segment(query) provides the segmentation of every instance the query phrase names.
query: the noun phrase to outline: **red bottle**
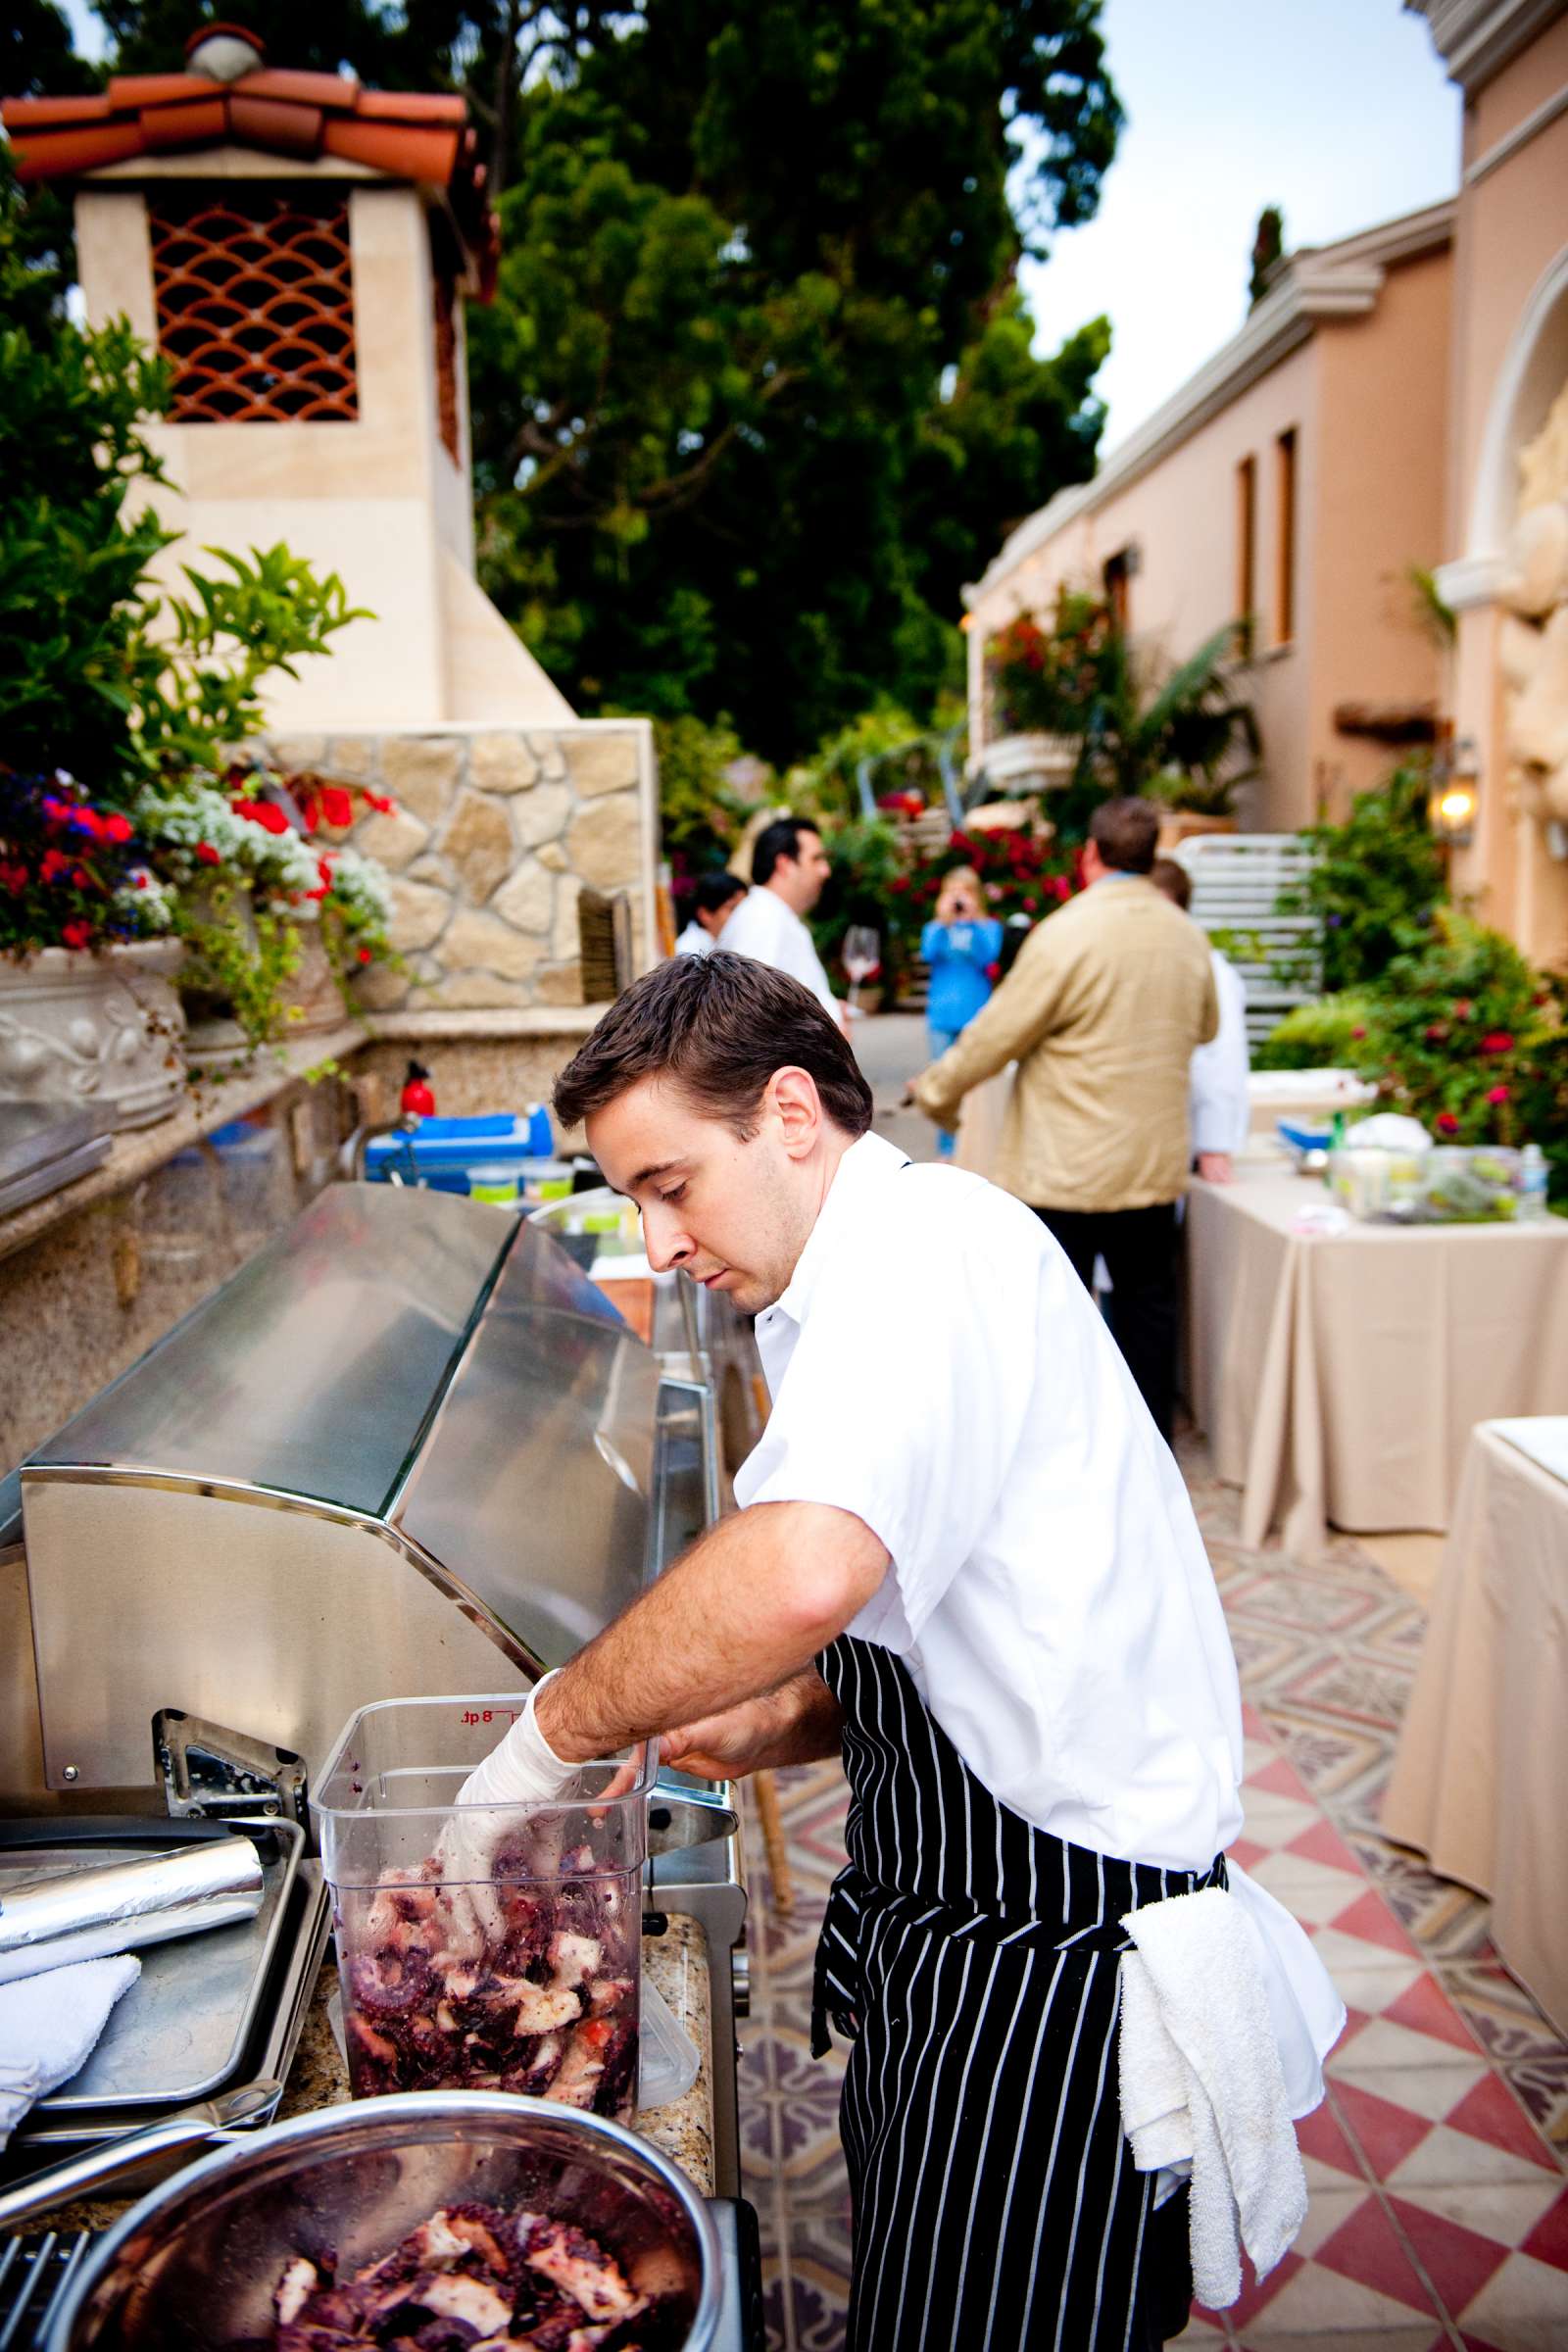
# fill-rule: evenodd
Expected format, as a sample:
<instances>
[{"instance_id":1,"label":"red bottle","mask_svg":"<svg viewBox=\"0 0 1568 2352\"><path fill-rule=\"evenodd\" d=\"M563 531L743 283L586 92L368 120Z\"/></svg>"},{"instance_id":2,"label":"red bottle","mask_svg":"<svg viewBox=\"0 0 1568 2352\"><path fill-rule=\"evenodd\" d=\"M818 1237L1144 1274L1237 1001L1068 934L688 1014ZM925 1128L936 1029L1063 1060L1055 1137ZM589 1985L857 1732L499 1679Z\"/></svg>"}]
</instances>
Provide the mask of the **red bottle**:
<instances>
[{"instance_id":1,"label":"red bottle","mask_svg":"<svg viewBox=\"0 0 1568 2352\"><path fill-rule=\"evenodd\" d=\"M415 1060L410 1060L400 1099L400 1107L403 1112L422 1117L435 1115L436 1107L435 1098L428 1083L429 1071Z\"/></svg>"}]
</instances>

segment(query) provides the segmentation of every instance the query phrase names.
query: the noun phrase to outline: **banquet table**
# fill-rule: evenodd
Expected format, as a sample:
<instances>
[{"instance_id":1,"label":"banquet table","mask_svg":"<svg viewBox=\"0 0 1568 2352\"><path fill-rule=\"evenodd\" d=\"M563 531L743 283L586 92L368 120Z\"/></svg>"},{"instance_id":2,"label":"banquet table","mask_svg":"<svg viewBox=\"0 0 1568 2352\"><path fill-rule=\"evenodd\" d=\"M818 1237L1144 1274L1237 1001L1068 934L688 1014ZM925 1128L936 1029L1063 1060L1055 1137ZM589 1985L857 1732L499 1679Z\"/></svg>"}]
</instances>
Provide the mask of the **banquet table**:
<instances>
[{"instance_id":1,"label":"banquet table","mask_svg":"<svg viewBox=\"0 0 1568 2352\"><path fill-rule=\"evenodd\" d=\"M1492 1897L1491 1935L1499 1954L1558 2029L1568 2036L1568 1842L1563 1834L1564 1795L1568 1783L1568 1417L1484 1423L1472 1435L1418 1671L1381 1816L1385 1833L1429 1854L1433 1870Z\"/></svg>"},{"instance_id":2,"label":"banquet table","mask_svg":"<svg viewBox=\"0 0 1568 2352\"><path fill-rule=\"evenodd\" d=\"M1349 1531L1447 1530L1469 1431L1482 1419L1568 1411L1568 1219L1520 1224L1403 1227L1366 1222L1330 1235L1292 1230L1301 1209L1328 1203L1320 1181L1243 1161L1229 1186L1193 1180L1187 1200L1188 1402L1210 1443L1217 1476L1244 1489L1241 1541L1253 1547L1282 1520L1287 1550L1301 1560L1321 1555L1331 1524Z\"/></svg>"}]
</instances>

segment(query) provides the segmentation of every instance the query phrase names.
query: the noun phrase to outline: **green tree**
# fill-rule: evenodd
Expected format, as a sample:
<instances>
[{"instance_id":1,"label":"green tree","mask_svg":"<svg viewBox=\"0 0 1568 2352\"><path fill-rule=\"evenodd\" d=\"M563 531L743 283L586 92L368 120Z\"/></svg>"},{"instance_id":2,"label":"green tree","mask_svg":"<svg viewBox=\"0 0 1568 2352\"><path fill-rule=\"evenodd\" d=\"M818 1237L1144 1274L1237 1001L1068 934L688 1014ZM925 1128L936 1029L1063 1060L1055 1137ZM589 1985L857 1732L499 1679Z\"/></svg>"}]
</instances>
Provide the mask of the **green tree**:
<instances>
[{"instance_id":1,"label":"green tree","mask_svg":"<svg viewBox=\"0 0 1568 2352\"><path fill-rule=\"evenodd\" d=\"M464 90L488 146L505 230L497 304L469 317L480 574L497 603L579 708L637 707L665 717L730 715L742 737L781 766L883 697L924 715L962 677L956 597L1014 520L1092 468L1102 414L1090 389L1109 337L1102 320L1041 359L1015 280L1019 259L1093 213L1122 120L1098 29L1102 0L639 0L621 9L504 0L413 0L397 14L370 0L260 0L246 11L276 64L355 68L366 80ZM175 65L189 23L183 0L96 0L122 68Z\"/></svg>"}]
</instances>

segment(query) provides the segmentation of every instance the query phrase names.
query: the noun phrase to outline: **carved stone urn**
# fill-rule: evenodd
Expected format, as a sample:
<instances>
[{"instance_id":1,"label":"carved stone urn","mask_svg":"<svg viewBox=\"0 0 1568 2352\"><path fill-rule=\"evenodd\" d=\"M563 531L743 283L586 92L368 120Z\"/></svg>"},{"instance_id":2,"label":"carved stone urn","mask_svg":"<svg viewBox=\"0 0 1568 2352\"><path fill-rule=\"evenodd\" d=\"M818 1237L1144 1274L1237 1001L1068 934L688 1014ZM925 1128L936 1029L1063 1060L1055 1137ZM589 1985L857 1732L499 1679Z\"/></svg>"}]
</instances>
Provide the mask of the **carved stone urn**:
<instances>
[{"instance_id":1,"label":"carved stone urn","mask_svg":"<svg viewBox=\"0 0 1568 2352\"><path fill-rule=\"evenodd\" d=\"M172 980L185 952L178 940L153 940L114 946L100 953L50 947L23 960L0 957L0 1099L104 1106L118 1130L151 1125L175 1110L182 1097L185 1069L180 1046L185 1020Z\"/></svg>"}]
</instances>

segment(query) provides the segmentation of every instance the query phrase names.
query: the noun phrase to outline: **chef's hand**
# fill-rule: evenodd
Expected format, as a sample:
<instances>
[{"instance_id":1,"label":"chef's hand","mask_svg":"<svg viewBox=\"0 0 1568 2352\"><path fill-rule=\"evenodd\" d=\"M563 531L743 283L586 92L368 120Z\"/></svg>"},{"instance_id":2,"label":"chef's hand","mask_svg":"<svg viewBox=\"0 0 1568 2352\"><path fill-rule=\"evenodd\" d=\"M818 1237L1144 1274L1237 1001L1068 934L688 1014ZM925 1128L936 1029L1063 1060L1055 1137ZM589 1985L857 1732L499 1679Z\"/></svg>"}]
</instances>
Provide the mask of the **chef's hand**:
<instances>
[{"instance_id":1,"label":"chef's hand","mask_svg":"<svg viewBox=\"0 0 1568 2352\"><path fill-rule=\"evenodd\" d=\"M840 1752L842 1714L814 1668L807 1669L772 1691L688 1725L665 1731L661 1740L662 1762L678 1770L710 1779L740 1778L756 1770L816 1760Z\"/></svg>"},{"instance_id":2,"label":"chef's hand","mask_svg":"<svg viewBox=\"0 0 1568 2352\"><path fill-rule=\"evenodd\" d=\"M501 1742L470 1772L458 1793L457 1806L445 1825L434 1855L440 1867L446 1908L457 1939L465 1948L496 1938L502 1924L502 1904L491 1879L500 1846L512 1839L527 1817L498 1808L548 1803L564 1794L580 1768L558 1757L543 1737L535 1718L536 1700L552 1677L546 1676L530 1693L525 1706Z\"/></svg>"},{"instance_id":3,"label":"chef's hand","mask_svg":"<svg viewBox=\"0 0 1568 2352\"><path fill-rule=\"evenodd\" d=\"M1197 1156L1197 1170L1200 1177L1208 1182L1219 1184L1228 1184L1233 1181L1232 1159L1229 1153L1213 1152L1200 1152Z\"/></svg>"}]
</instances>

